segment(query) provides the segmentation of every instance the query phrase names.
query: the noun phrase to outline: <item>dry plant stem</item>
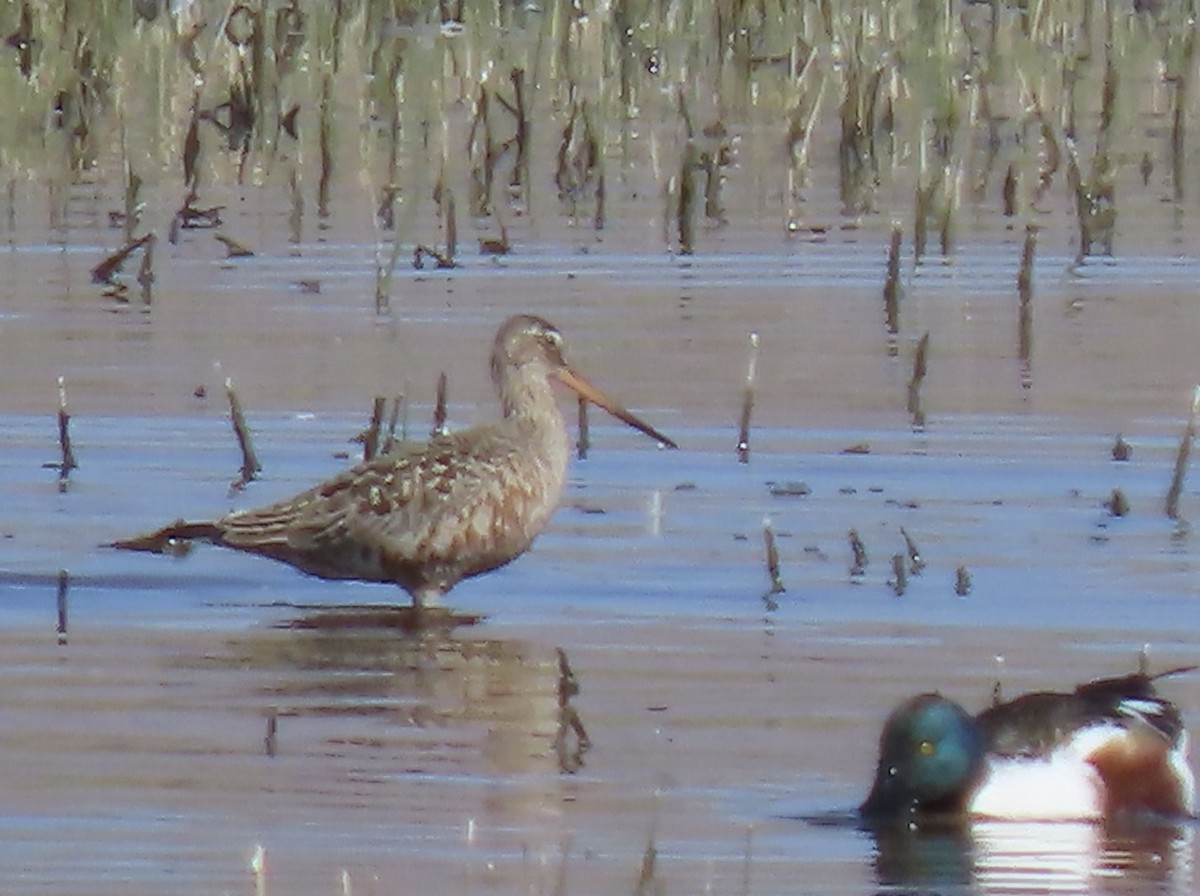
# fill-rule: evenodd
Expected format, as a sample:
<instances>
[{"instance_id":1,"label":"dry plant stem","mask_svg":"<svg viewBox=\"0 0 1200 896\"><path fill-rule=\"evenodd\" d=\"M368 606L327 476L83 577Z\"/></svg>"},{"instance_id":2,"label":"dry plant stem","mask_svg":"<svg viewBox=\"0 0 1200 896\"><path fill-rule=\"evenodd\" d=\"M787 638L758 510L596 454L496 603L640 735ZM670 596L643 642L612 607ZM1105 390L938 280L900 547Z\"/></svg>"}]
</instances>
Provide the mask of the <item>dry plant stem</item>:
<instances>
[{"instance_id":1,"label":"dry plant stem","mask_svg":"<svg viewBox=\"0 0 1200 896\"><path fill-rule=\"evenodd\" d=\"M927 358L930 334L926 332L918 342L914 360L913 373L908 385L908 411L915 415L920 413L920 390L927 371Z\"/></svg>"},{"instance_id":2,"label":"dry plant stem","mask_svg":"<svg viewBox=\"0 0 1200 896\"><path fill-rule=\"evenodd\" d=\"M642 859L634 892L635 896L651 896L659 891L660 885L656 870L657 860L657 852L653 832L648 841Z\"/></svg>"},{"instance_id":3,"label":"dry plant stem","mask_svg":"<svg viewBox=\"0 0 1200 896\"><path fill-rule=\"evenodd\" d=\"M919 575L923 570L925 566L925 561L921 555L919 549L914 540L902 526L899 531L905 541L912 575Z\"/></svg>"},{"instance_id":4,"label":"dry plant stem","mask_svg":"<svg viewBox=\"0 0 1200 896\"><path fill-rule=\"evenodd\" d=\"M67 645L68 635L68 606L69 572L65 569L61 569L58 574L56 608L57 612L57 623L56 627L57 641L59 645Z\"/></svg>"},{"instance_id":5,"label":"dry plant stem","mask_svg":"<svg viewBox=\"0 0 1200 896\"><path fill-rule=\"evenodd\" d=\"M848 537L853 555L853 559L849 574L853 577L860 577L864 575L868 562L867 552L863 543L856 529L851 529L848 533Z\"/></svg>"},{"instance_id":6,"label":"dry plant stem","mask_svg":"<svg viewBox=\"0 0 1200 896\"><path fill-rule=\"evenodd\" d=\"M381 439L381 433L383 422L383 416L386 405L386 399L381 396L376 396L373 401L372 413L369 425L363 436L363 461L369 461L380 453Z\"/></svg>"},{"instance_id":7,"label":"dry plant stem","mask_svg":"<svg viewBox=\"0 0 1200 896\"><path fill-rule=\"evenodd\" d=\"M248 247L236 240L223 234L214 234L214 238L225 246L228 258L249 257L253 257L255 253Z\"/></svg>"},{"instance_id":8,"label":"dry plant stem","mask_svg":"<svg viewBox=\"0 0 1200 896\"><path fill-rule=\"evenodd\" d=\"M587 458L590 447L590 438L588 416L588 403L586 399L578 397L578 436L576 446L578 459L583 460Z\"/></svg>"},{"instance_id":9,"label":"dry plant stem","mask_svg":"<svg viewBox=\"0 0 1200 896\"><path fill-rule=\"evenodd\" d=\"M60 489L65 488L70 472L78 467L71 443L69 428L70 415L67 410L66 390L64 377L58 377L59 404L58 415L58 427L61 459L59 467L59 475Z\"/></svg>"},{"instance_id":10,"label":"dry plant stem","mask_svg":"<svg viewBox=\"0 0 1200 896\"><path fill-rule=\"evenodd\" d=\"M769 516L764 518L763 525L763 532L766 564L771 583L770 594L777 594L786 592L781 575L779 556L771 520Z\"/></svg>"},{"instance_id":11,"label":"dry plant stem","mask_svg":"<svg viewBox=\"0 0 1200 896\"><path fill-rule=\"evenodd\" d=\"M435 405L431 436L436 437L448 434L447 421L447 375L442 371L437 380Z\"/></svg>"},{"instance_id":12,"label":"dry plant stem","mask_svg":"<svg viewBox=\"0 0 1200 896\"><path fill-rule=\"evenodd\" d=\"M1192 446L1196 433L1198 415L1200 415L1200 386L1196 386L1194 391L1190 415L1186 428L1177 453L1171 484L1167 495L1165 509L1167 517L1174 520L1179 519L1179 500Z\"/></svg>"},{"instance_id":13,"label":"dry plant stem","mask_svg":"<svg viewBox=\"0 0 1200 896\"><path fill-rule=\"evenodd\" d=\"M235 490L239 490L255 479L262 468L256 455L242 409L231 379L227 377L225 386L230 405L231 421L243 458L239 478L230 486Z\"/></svg>"},{"instance_id":14,"label":"dry plant stem","mask_svg":"<svg viewBox=\"0 0 1200 896\"><path fill-rule=\"evenodd\" d=\"M759 337L757 333L751 333L749 337L750 348L739 427L738 443L736 447L738 462L743 463L748 463L750 455L749 440L749 432L755 397L759 343Z\"/></svg>"},{"instance_id":15,"label":"dry plant stem","mask_svg":"<svg viewBox=\"0 0 1200 896\"><path fill-rule=\"evenodd\" d=\"M1030 223L1026 228L1021 260L1017 281L1017 286L1022 306L1027 305L1032 296L1032 285L1033 265L1035 256L1037 237L1037 227Z\"/></svg>"},{"instance_id":16,"label":"dry plant stem","mask_svg":"<svg viewBox=\"0 0 1200 896\"><path fill-rule=\"evenodd\" d=\"M153 295L152 291L155 278L153 270L154 252L157 239L155 234L151 232L147 237L137 277L142 293L143 304L149 306L152 302Z\"/></svg>"},{"instance_id":17,"label":"dry plant stem","mask_svg":"<svg viewBox=\"0 0 1200 896\"><path fill-rule=\"evenodd\" d=\"M892 230L887 262L887 268L883 294L885 309L885 323L888 333L893 334L898 333L899 327L898 321L900 290L900 253L902 237L902 226L898 223L894 223Z\"/></svg>"},{"instance_id":18,"label":"dry plant stem","mask_svg":"<svg viewBox=\"0 0 1200 896\"><path fill-rule=\"evenodd\" d=\"M396 432L404 399L403 394L393 396L386 437L381 447L381 453L389 453L394 447L396 440Z\"/></svg>"},{"instance_id":19,"label":"dry plant stem","mask_svg":"<svg viewBox=\"0 0 1200 896\"><path fill-rule=\"evenodd\" d=\"M271 707L268 711L266 721L266 732L264 736L264 753L269 757L274 757L277 753L278 713L276 707Z\"/></svg>"},{"instance_id":20,"label":"dry plant stem","mask_svg":"<svg viewBox=\"0 0 1200 896\"><path fill-rule=\"evenodd\" d=\"M894 591L897 596L903 596L907 589L907 573L905 565L905 558L904 554L898 553L893 555L892 562L893 578L891 584Z\"/></svg>"},{"instance_id":21,"label":"dry plant stem","mask_svg":"<svg viewBox=\"0 0 1200 896\"><path fill-rule=\"evenodd\" d=\"M118 250L107 257L91 271L92 282L99 284L110 284L125 261L136 251L152 241L155 237L152 233L127 243Z\"/></svg>"},{"instance_id":22,"label":"dry plant stem","mask_svg":"<svg viewBox=\"0 0 1200 896\"><path fill-rule=\"evenodd\" d=\"M1186 117L1187 101L1195 54L1196 30L1194 25L1183 30L1183 46L1179 68L1174 74L1173 81L1171 141L1171 165L1174 201L1183 202L1185 172L1184 165L1185 155L1184 142L1186 130Z\"/></svg>"}]
</instances>

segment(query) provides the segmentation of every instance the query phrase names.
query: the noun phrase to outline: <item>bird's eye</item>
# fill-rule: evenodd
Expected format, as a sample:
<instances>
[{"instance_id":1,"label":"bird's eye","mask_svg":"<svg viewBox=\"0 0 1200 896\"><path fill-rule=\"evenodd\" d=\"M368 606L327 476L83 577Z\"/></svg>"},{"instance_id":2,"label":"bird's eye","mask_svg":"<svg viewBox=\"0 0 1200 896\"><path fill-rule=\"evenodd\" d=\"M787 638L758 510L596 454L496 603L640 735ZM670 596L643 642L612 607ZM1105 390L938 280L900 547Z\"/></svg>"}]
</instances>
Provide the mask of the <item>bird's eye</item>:
<instances>
[{"instance_id":1,"label":"bird's eye","mask_svg":"<svg viewBox=\"0 0 1200 896\"><path fill-rule=\"evenodd\" d=\"M933 741L926 739L920 742L918 746L918 750L921 755L927 757L931 756L936 752L936 747Z\"/></svg>"}]
</instances>

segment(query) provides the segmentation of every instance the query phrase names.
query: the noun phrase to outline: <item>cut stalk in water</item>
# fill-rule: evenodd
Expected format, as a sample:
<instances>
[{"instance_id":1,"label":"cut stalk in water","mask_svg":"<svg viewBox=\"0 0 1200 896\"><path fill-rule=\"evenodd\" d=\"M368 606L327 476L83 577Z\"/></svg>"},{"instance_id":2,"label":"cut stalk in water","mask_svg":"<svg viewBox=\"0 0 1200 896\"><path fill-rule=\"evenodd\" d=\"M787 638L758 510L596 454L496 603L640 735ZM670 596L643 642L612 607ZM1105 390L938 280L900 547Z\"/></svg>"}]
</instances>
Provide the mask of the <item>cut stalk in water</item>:
<instances>
[{"instance_id":1,"label":"cut stalk in water","mask_svg":"<svg viewBox=\"0 0 1200 896\"><path fill-rule=\"evenodd\" d=\"M970 592L972 587L972 581L970 573L966 566L960 566L956 569L955 590L956 595L963 597L967 596Z\"/></svg>"},{"instance_id":2,"label":"cut stalk in water","mask_svg":"<svg viewBox=\"0 0 1200 896\"><path fill-rule=\"evenodd\" d=\"M912 376L908 384L908 394L907 409L911 416L914 426L919 428L924 426L925 418L921 406L920 390L927 371L927 358L930 334L926 332L918 342L914 358Z\"/></svg>"},{"instance_id":3,"label":"cut stalk in water","mask_svg":"<svg viewBox=\"0 0 1200 896\"><path fill-rule=\"evenodd\" d=\"M141 178L133 172L132 168L127 160L125 171L124 205L122 215L123 234L125 242L129 243L134 239L133 235L140 220L144 204L139 199L139 195L142 184ZM122 148L125 149L125 135L122 131Z\"/></svg>"},{"instance_id":4,"label":"cut stalk in water","mask_svg":"<svg viewBox=\"0 0 1200 896\"><path fill-rule=\"evenodd\" d=\"M1007 169L1002 189L1002 215L1007 218L1012 217L1016 214L1018 183L1018 179L1015 165L1010 163Z\"/></svg>"},{"instance_id":5,"label":"cut stalk in water","mask_svg":"<svg viewBox=\"0 0 1200 896\"><path fill-rule=\"evenodd\" d=\"M269 707L266 717L266 731L264 737L264 752L267 757L275 757L277 753L278 711L276 707Z\"/></svg>"},{"instance_id":6,"label":"cut stalk in water","mask_svg":"<svg viewBox=\"0 0 1200 896\"><path fill-rule=\"evenodd\" d=\"M1114 488L1109 499L1105 502L1104 506L1113 517L1123 517L1129 514L1130 508L1128 499L1124 493L1120 488Z\"/></svg>"},{"instance_id":7,"label":"cut stalk in water","mask_svg":"<svg viewBox=\"0 0 1200 896\"><path fill-rule=\"evenodd\" d=\"M1171 140L1171 167L1174 199L1178 204L1184 197L1186 112L1190 81L1193 76L1193 61L1195 53L1196 29L1194 24L1189 24L1186 28L1180 28L1182 45L1180 64L1169 80L1173 81ZM1149 173L1143 173L1144 180L1149 180ZM1148 167L1144 159L1143 172Z\"/></svg>"},{"instance_id":8,"label":"cut stalk in water","mask_svg":"<svg viewBox=\"0 0 1200 896\"><path fill-rule=\"evenodd\" d=\"M70 472L78 467L71 443L69 428L70 416L67 410L67 402L65 378L60 376L58 380L58 395L59 399L58 420L58 428L61 459L58 465L59 473L59 490L65 492Z\"/></svg>"},{"instance_id":9,"label":"cut stalk in water","mask_svg":"<svg viewBox=\"0 0 1200 896\"><path fill-rule=\"evenodd\" d=\"M883 293L885 309L885 323L888 333L893 335L897 334L899 329L898 318L901 287L900 282L900 253L902 237L902 225L898 222L894 222L892 228Z\"/></svg>"},{"instance_id":10,"label":"cut stalk in water","mask_svg":"<svg viewBox=\"0 0 1200 896\"><path fill-rule=\"evenodd\" d=\"M382 438L383 417L387 399L381 396L376 396L373 401L371 418L367 429L362 432L358 438L363 443L363 461L369 461L380 453Z\"/></svg>"},{"instance_id":11,"label":"cut stalk in water","mask_svg":"<svg viewBox=\"0 0 1200 896\"><path fill-rule=\"evenodd\" d=\"M1129 460L1132 452L1132 447L1123 437L1123 435L1118 434L1111 450L1111 455L1113 460L1119 462L1125 462Z\"/></svg>"},{"instance_id":12,"label":"cut stalk in water","mask_svg":"<svg viewBox=\"0 0 1200 896\"><path fill-rule=\"evenodd\" d=\"M102 262L94 267L91 272L92 281L97 284L106 285L113 284L115 276L120 270L124 263L134 252L152 242L154 234L147 234L141 238L128 242L115 252L106 257Z\"/></svg>"},{"instance_id":13,"label":"cut stalk in water","mask_svg":"<svg viewBox=\"0 0 1200 896\"><path fill-rule=\"evenodd\" d=\"M919 549L914 540L909 534L904 527L900 527L900 532L905 542L910 566L911 574L915 576L920 575L925 566L925 561L921 555Z\"/></svg>"},{"instance_id":14,"label":"cut stalk in water","mask_svg":"<svg viewBox=\"0 0 1200 896\"><path fill-rule=\"evenodd\" d=\"M890 584L894 592L898 596L903 596L907 588L907 572L905 562L905 555L901 553L897 553L892 556L891 563L893 575Z\"/></svg>"},{"instance_id":15,"label":"cut stalk in water","mask_svg":"<svg viewBox=\"0 0 1200 896\"><path fill-rule=\"evenodd\" d=\"M1017 284L1020 299L1023 307L1028 305L1032 295L1032 279L1037 237L1037 227L1033 224L1027 224L1026 229L1020 265L1018 273Z\"/></svg>"},{"instance_id":16,"label":"cut stalk in water","mask_svg":"<svg viewBox=\"0 0 1200 896\"><path fill-rule=\"evenodd\" d=\"M849 570L851 578L858 578L864 575L868 562L866 548L855 528L848 531L848 538L852 552L852 563Z\"/></svg>"},{"instance_id":17,"label":"cut stalk in water","mask_svg":"<svg viewBox=\"0 0 1200 896\"><path fill-rule=\"evenodd\" d=\"M439 373L437 382L435 404L431 436L436 438L448 434L447 419L447 390L448 386L446 372Z\"/></svg>"},{"instance_id":18,"label":"cut stalk in water","mask_svg":"<svg viewBox=\"0 0 1200 896\"><path fill-rule=\"evenodd\" d=\"M1021 386L1026 389L1032 388L1032 304L1033 269L1037 238L1037 227L1033 224L1027 224L1017 283L1019 298L1018 325L1018 354L1021 364Z\"/></svg>"},{"instance_id":19,"label":"cut stalk in water","mask_svg":"<svg viewBox=\"0 0 1200 896\"><path fill-rule=\"evenodd\" d=\"M404 395L400 394L393 397L386 435L380 449L381 453L390 453L393 449L396 443L396 438L397 426L400 418L401 410L404 400Z\"/></svg>"},{"instance_id":20,"label":"cut stalk in water","mask_svg":"<svg viewBox=\"0 0 1200 896\"><path fill-rule=\"evenodd\" d=\"M1171 484L1167 495L1165 508L1167 517L1173 520L1179 519L1179 500L1192 446L1196 433L1198 415L1200 415L1200 386L1196 386L1194 391L1189 419L1178 449Z\"/></svg>"},{"instance_id":21,"label":"cut stalk in water","mask_svg":"<svg viewBox=\"0 0 1200 896\"><path fill-rule=\"evenodd\" d=\"M775 535L770 517L766 516L763 521L763 531L766 567L771 584L770 589L764 599L768 602L768 609L777 609L771 596L786 592L781 576L780 562Z\"/></svg>"},{"instance_id":22,"label":"cut stalk in water","mask_svg":"<svg viewBox=\"0 0 1200 896\"><path fill-rule=\"evenodd\" d=\"M141 288L143 305L148 306L152 305L153 291L153 285L155 278L153 270L154 251L157 238L155 234L151 233L145 243L145 247L139 267L137 278Z\"/></svg>"},{"instance_id":23,"label":"cut stalk in water","mask_svg":"<svg viewBox=\"0 0 1200 896\"><path fill-rule=\"evenodd\" d=\"M738 442L736 448L739 463L748 463L750 454L749 443L749 434L751 419L755 398L759 337L757 333L751 333L749 337L750 348L740 421Z\"/></svg>"},{"instance_id":24,"label":"cut stalk in water","mask_svg":"<svg viewBox=\"0 0 1200 896\"><path fill-rule=\"evenodd\" d=\"M680 254L689 256L694 253L695 237L695 225L696 189L695 178L697 149L689 139L682 156L678 178L677 203L676 211Z\"/></svg>"},{"instance_id":25,"label":"cut stalk in water","mask_svg":"<svg viewBox=\"0 0 1200 896\"><path fill-rule=\"evenodd\" d=\"M578 436L576 446L578 459L583 460L587 458L590 445L590 439L588 417L588 402L584 397L578 397Z\"/></svg>"},{"instance_id":26,"label":"cut stalk in water","mask_svg":"<svg viewBox=\"0 0 1200 896\"><path fill-rule=\"evenodd\" d=\"M56 604L57 616L56 632L58 645L66 645L68 641L68 602L69 574L66 569L60 569L58 576Z\"/></svg>"},{"instance_id":27,"label":"cut stalk in water","mask_svg":"<svg viewBox=\"0 0 1200 896\"><path fill-rule=\"evenodd\" d=\"M244 244L224 234L214 234L214 238L225 246L227 258L253 257L256 253Z\"/></svg>"},{"instance_id":28,"label":"cut stalk in water","mask_svg":"<svg viewBox=\"0 0 1200 896\"><path fill-rule=\"evenodd\" d=\"M242 408L231 378L226 378L225 387L230 406L231 421L242 455L242 462L239 478L231 484L231 490L238 491L244 489L247 484L255 479L262 468L254 449L250 432L245 420Z\"/></svg>"}]
</instances>

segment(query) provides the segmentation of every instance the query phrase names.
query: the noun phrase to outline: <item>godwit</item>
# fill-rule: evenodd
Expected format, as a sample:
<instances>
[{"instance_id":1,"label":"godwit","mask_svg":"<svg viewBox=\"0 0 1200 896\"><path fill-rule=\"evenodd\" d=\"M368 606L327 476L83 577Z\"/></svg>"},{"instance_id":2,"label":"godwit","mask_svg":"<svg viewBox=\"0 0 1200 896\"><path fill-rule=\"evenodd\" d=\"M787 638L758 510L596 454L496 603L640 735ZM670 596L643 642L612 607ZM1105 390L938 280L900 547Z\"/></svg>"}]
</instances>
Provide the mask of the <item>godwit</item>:
<instances>
[{"instance_id":1,"label":"godwit","mask_svg":"<svg viewBox=\"0 0 1200 896\"><path fill-rule=\"evenodd\" d=\"M282 561L316 577L397 583L411 595L417 608L435 605L458 581L501 567L527 551L554 511L562 491L570 453L569 437L552 389L551 379L564 383L585 399L672 449L676 443L633 415L577 373L564 361L562 336L552 324L538 317L518 314L499 328L491 354L491 373L503 408L501 420L435 438L426 444L373 458L289 499L262 508L235 512L211 522L177 522L148 535L112 544L116 548L160 552L176 541L200 540Z\"/></svg>"}]
</instances>

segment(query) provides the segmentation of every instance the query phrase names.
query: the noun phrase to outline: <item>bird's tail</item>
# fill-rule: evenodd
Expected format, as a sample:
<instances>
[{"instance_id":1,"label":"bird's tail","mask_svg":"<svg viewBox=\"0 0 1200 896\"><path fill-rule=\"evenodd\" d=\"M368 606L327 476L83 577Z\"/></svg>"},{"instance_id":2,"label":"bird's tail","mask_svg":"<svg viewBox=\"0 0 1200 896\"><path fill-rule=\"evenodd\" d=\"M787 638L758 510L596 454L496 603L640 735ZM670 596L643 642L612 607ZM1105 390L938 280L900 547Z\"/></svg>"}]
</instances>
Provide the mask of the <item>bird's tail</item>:
<instances>
[{"instance_id":1,"label":"bird's tail","mask_svg":"<svg viewBox=\"0 0 1200 896\"><path fill-rule=\"evenodd\" d=\"M189 522L179 520L151 533L113 542L106 546L117 549L159 553L171 553L174 547L180 543L195 540L215 541L220 537L220 529L212 522Z\"/></svg>"}]
</instances>

